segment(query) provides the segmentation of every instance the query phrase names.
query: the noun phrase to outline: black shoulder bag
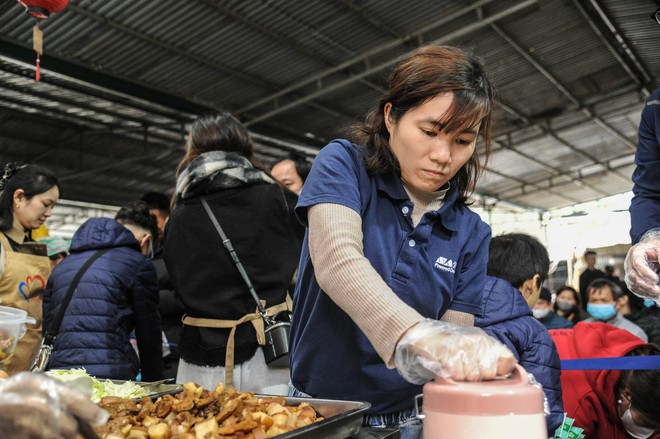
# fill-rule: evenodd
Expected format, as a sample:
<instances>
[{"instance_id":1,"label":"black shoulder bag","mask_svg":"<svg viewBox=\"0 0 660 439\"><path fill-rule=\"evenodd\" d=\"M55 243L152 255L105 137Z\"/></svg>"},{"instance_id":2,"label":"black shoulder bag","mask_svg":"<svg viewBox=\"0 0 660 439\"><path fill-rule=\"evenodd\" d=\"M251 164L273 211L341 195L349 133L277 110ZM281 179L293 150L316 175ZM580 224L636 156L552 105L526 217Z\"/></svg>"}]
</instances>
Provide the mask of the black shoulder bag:
<instances>
[{"instance_id":1,"label":"black shoulder bag","mask_svg":"<svg viewBox=\"0 0 660 439\"><path fill-rule=\"evenodd\" d=\"M107 248L96 252L87 260L76 274L68 289L60 308L51 325L45 333L40 346L30 368L30 372L42 372L46 370L52 354L55 340L57 337L66 310L71 300L73 294L82 277L89 267L100 257L111 249Z\"/></svg>"},{"instance_id":2,"label":"black shoulder bag","mask_svg":"<svg viewBox=\"0 0 660 439\"><path fill-rule=\"evenodd\" d=\"M278 367L289 366L289 337L291 325L291 315L290 311L284 311L276 316L269 316L253 286L251 281L231 243L209 206L205 198L201 197L201 202L206 212L221 238L223 244L230 254L242 277L252 297L257 304L257 308L263 319L265 328L264 332L265 338L265 345L263 346L265 361L269 366Z\"/></svg>"}]
</instances>

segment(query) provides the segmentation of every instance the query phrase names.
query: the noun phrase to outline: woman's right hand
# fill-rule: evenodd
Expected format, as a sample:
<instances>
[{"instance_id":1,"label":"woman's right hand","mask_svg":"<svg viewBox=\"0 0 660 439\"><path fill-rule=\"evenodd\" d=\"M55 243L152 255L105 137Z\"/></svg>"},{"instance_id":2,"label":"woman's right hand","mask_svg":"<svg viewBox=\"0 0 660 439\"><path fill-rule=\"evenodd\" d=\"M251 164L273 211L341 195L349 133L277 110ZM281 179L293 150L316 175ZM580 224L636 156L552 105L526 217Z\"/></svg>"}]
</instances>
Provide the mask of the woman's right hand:
<instances>
[{"instance_id":1,"label":"woman's right hand","mask_svg":"<svg viewBox=\"0 0 660 439\"><path fill-rule=\"evenodd\" d=\"M109 415L91 400L87 394L71 388L43 374L38 374L23 372L0 382L0 429L3 433L2 437L6 439L56 438L73 439L79 437L81 426L86 423L92 426L101 425L107 421Z\"/></svg>"},{"instance_id":2,"label":"woman's right hand","mask_svg":"<svg viewBox=\"0 0 660 439\"><path fill-rule=\"evenodd\" d=\"M445 322L427 319L410 328L396 345L395 362L398 371L407 381L417 384L423 384L437 375L460 381L473 381L488 380L511 373L516 363L515 357L507 347L477 327L464 327Z\"/></svg>"},{"instance_id":3,"label":"woman's right hand","mask_svg":"<svg viewBox=\"0 0 660 439\"><path fill-rule=\"evenodd\" d=\"M654 300L660 305L660 228L649 230L638 243L632 246L629 250L624 263L626 285L632 292L641 297L645 297Z\"/></svg>"}]
</instances>

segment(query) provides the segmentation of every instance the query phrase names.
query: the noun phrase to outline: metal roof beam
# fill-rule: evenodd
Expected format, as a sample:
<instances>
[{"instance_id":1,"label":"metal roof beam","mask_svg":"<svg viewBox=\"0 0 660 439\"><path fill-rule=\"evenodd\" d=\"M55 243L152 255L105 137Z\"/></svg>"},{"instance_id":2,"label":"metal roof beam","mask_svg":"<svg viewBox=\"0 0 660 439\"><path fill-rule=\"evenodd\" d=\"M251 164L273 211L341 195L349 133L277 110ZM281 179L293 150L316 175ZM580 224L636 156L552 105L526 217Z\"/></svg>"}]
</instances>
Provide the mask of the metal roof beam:
<instances>
[{"instance_id":1,"label":"metal roof beam","mask_svg":"<svg viewBox=\"0 0 660 439\"><path fill-rule=\"evenodd\" d=\"M522 188L527 185L520 185L522 187L500 192L495 195L504 199L508 199L522 195L529 195L544 192L548 192L548 188L539 185L540 182L547 179L543 179L542 181L530 182L530 185L535 186L534 190L530 191ZM562 181L564 182L553 183L552 188L560 188L575 182L573 181ZM607 171L618 170L631 165L629 164L623 164L614 167L608 164ZM632 190L632 183L629 179L630 187ZM574 204L581 203L585 201L579 201ZM610 160L611 161L619 159L621 157ZM596 173L589 175L595 175ZM518 191L516 192L510 192L512 191ZM609 193L604 195L610 195Z\"/></svg>"},{"instance_id":2,"label":"metal roof beam","mask_svg":"<svg viewBox=\"0 0 660 439\"><path fill-rule=\"evenodd\" d=\"M246 124L251 125L301 105L335 90L340 89L367 76L384 70L399 62L409 54L405 53L374 66L368 67L363 71L348 78L337 82L329 86L311 93L300 99L295 100L274 110L259 115L248 120ZM536 3L536 0L526 0L504 10L483 19L483 21L475 22L456 31L452 32L430 42L428 44L440 44L460 37L487 26L491 23L516 13ZM382 51L383 47L394 48L422 34L425 31L419 31L402 38L368 51L359 58L350 60L342 64L347 67L358 61L362 61L372 54ZM480 5L476 3L469 7L462 9L463 13L450 14L440 21L444 23L474 9ZM286 89L290 91L314 80L327 76L327 71L318 75L314 75L306 81ZM276 96L274 95L238 111L242 112L261 103L267 102ZM424 28L428 31L428 27L434 28L440 26L439 21L433 25Z\"/></svg>"},{"instance_id":3,"label":"metal roof beam","mask_svg":"<svg viewBox=\"0 0 660 439\"><path fill-rule=\"evenodd\" d=\"M491 26L500 37L515 50L558 89L574 106L586 115L592 120L622 142L626 146L634 152L637 147L628 139L606 123L606 122L596 116L580 102L578 98L574 95L553 75L539 62L519 45L516 41L504 32L500 27L493 23Z\"/></svg>"},{"instance_id":4,"label":"metal roof beam","mask_svg":"<svg viewBox=\"0 0 660 439\"><path fill-rule=\"evenodd\" d=\"M264 78L255 76L210 60L207 54L197 54L192 52L188 49L177 47L146 35L114 21L91 12L77 5L70 4L68 8L84 16L92 19L109 27L129 35L134 39L143 41L187 59L193 60L201 65L207 66L219 71L223 74L240 80L273 90L279 90L280 86L270 82ZM222 110L214 103L207 102L202 105L208 107L205 111L197 112L197 114L210 111L209 110L218 111ZM326 108L319 104L316 108L323 110Z\"/></svg>"},{"instance_id":5,"label":"metal roof beam","mask_svg":"<svg viewBox=\"0 0 660 439\"><path fill-rule=\"evenodd\" d=\"M622 34L607 15L604 9L597 0L573 0L573 2L582 15L584 16L592 29L623 68L631 77L635 82L642 86L648 95L652 92L655 87L653 80L633 50L631 45L627 43Z\"/></svg>"},{"instance_id":6,"label":"metal roof beam","mask_svg":"<svg viewBox=\"0 0 660 439\"><path fill-rule=\"evenodd\" d=\"M495 134L494 137L501 137L510 136L522 131L526 131L530 128L536 127L540 125L541 121L535 120L528 118L524 121L523 116L518 113L513 114L515 110L508 108L502 108L525 123L524 126L508 130L504 130ZM631 87L623 87L610 93L604 99L598 99L588 102L584 101L585 105L592 106L607 104L611 99L615 99L622 96L639 90L636 86ZM617 114L622 111L629 111L633 108L632 104L621 109L620 108L607 112L602 112L595 116L600 118L607 117L613 114ZM557 128L560 130L570 129L584 124L584 120L576 120ZM529 137L524 140L529 141L538 139L544 137L545 133ZM548 125L552 125L555 118L551 118L543 121ZM634 105L635 108L639 107L641 112L643 101ZM580 112L579 108L574 112ZM505 104L500 102L500 105L507 105Z\"/></svg>"},{"instance_id":7,"label":"metal roof beam","mask_svg":"<svg viewBox=\"0 0 660 439\"><path fill-rule=\"evenodd\" d=\"M593 190L593 186L584 184L579 178L585 178L580 169L577 171L573 171L572 174L578 175L578 178L557 182L553 181L554 177L538 179L538 180L531 181L523 185L518 189L515 188L500 192L498 196L504 197L511 196L515 196L516 193L510 194L509 191L518 191L527 195L545 191L546 186L540 186L542 182L549 181L551 187L562 187L571 184L571 183L581 187L586 186ZM621 169L631 165L633 162L633 156L623 156L614 158L608 161L607 169L599 172L609 171L613 169ZM621 158L631 158L630 163L623 163L616 166L613 166L609 163L621 160ZM531 191L521 188L528 185L535 185L539 189ZM594 190L602 195L607 196L611 194ZM628 180L630 187L632 187L632 182ZM589 174L589 176L597 174L598 172L594 172L593 174ZM569 177L566 173L565 176Z\"/></svg>"},{"instance_id":8,"label":"metal roof beam","mask_svg":"<svg viewBox=\"0 0 660 439\"><path fill-rule=\"evenodd\" d=\"M536 183L530 183L513 176L505 174L501 172L488 167L484 169L493 174L503 178L517 182L521 187L523 191L525 191L524 187L530 186L534 187L538 191L542 191L550 193L556 196L564 199L572 203L576 204L580 202L579 200L570 197L565 194L553 191L549 188L541 186ZM479 192L485 195L492 196L500 199L504 198L497 194L493 194L486 192Z\"/></svg>"},{"instance_id":9,"label":"metal roof beam","mask_svg":"<svg viewBox=\"0 0 660 439\"><path fill-rule=\"evenodd\" d=\"M593 162L594 163L607 167L607 165L596 158L595 157L576 147L567 141L563 139L554 131L540 124L533 124L548 136L550 136L558 142L570 149L576 154ZM508 105L501 103L498 105L508 112L524 121L525 123L529 123L529 119L517 110ZM631 181L628 177L624 176L619 173L612 170L612 175L617 178L625 182Z\"/></svg>"},{"instance_id":10,"label":"metal roof beam","mask_svg":"<svg viewBox=\"0 0 660 439\"><path fill-rule=\"evenodd\" d=\"M79 92L73 85L76 81L82 81L86 86L85 93L114 102L109 95L120 93L122 103L127 97L135 100L139 99L188 113L192 115L210 111L211 107L202 105L141 85L131 82L67 61L52 54L48 54L42 58L42 82L73 90ZM0 58L3 56L15 63L17 61L23 64L31 70L34 69L34 51L16 44L11 40L0 35ZM176 118L176 115L162 111L152 107L148 109L132 102L136 108L166 117ZM101 87L106 97L92 91L94 87ZM71 82L65 87L61 82L62 76ZM58 76L51 78L51 72Z\"/></svg>"},{"instance_id":11,"label":"metal roof beam","mask_svg":"<svg viewBox=\"0 0 660 439\"><path fill-rule=\"evenodd\" d=\"M71 108L81 109L87 112L91 112L103 116L108 116L122 122L137 124L141 127L148 126L152 126L167 130L170 125L164 125L152 123L147 117L143 118L128 117L123 113L119 111L113 111L105 107L97 107L85 104L75 100L60 96L52 96L46 93L40 94L34 89L30 89L16 86L12 84L4 83L0 81L0 88L14 91L21 94L52 102L55 101ZM133 126L124 126L126 128L135 128L134 124ZM117 123L116 126L123 126L121 123ZM25 106L30 106L27 102Z\"/></svg>"},{"instance_id":12,"label":"metal roof beam","mask_svg":"<svg viewBox=\"0 0 660 439\"><path fill-rule=\"evenodd\" d=\"M576 184L588 187L596 192L598 192L605 196L607 195L607 193L598 188L580 181L579 179L570 175L570 172L565 172L555 167L549 165L543 162L539 161L534 157L528 154L522 152L518 150L512 146L505 143L501 141L501 145L506 149L537 164L537 165L553 174L550 178L562 176L570 179ZM540 183L540 181L535 183ZM545 180L546 178L542 179Z\"/></svg>"},{"instance_id":13,"label":"metal roof beam","mask_svg":"<svg viewBox=\"0 0 660 439\"><path fill-rule=\"evenodd\" d=\"M319 52L307 48L295 41L277 32L260 25L238 13L229 7L221 5L217 0L203 0L203 2L235 20L265 35L271 39L278 41L298 52L318 60L331 67L334 63L326 59L319 58ZM323 41L339 49L347 55L355 56L354 52L338 42L319 32L319 30L306 25L304 22L296 19L295 21L299 26L304 27L308 36L314 36ZM378 86L367 80L363 80L362 83L372 88L378 89ZM276 7L276 2L271 6Z\"/></svg>"}]
</instances>

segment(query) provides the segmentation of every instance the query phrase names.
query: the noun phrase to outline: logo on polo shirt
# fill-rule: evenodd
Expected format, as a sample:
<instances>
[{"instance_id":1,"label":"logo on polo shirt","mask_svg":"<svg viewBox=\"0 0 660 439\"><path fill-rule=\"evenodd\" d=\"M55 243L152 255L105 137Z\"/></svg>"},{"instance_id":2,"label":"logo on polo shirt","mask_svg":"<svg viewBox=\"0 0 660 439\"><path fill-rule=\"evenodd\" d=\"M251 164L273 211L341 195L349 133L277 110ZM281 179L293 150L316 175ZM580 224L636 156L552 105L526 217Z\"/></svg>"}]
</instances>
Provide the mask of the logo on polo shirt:
<instances>
[{"instance_id":1,"label":"logo on polo shirt","mask_svg":"<svg viewBox=\"0 0 660 439\"><path fill-rule=\"evenodd\" d=\"M452 273L455 273L456 266L456 262L441 256L436 261L434 265L435 268Z\"/></svg>"}]
</instances>

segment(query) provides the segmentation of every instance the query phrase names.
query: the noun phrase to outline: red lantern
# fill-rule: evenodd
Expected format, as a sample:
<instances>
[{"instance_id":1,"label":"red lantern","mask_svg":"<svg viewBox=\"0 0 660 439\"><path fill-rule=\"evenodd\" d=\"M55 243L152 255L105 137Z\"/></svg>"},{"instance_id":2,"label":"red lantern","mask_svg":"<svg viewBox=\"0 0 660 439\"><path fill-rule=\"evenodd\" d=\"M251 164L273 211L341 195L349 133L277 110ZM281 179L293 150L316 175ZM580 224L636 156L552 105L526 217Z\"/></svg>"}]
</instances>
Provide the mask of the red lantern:
<instances>
[{"instance_id":1,"label":"red lantern","mask_svg":"<svg viewBox=\"0 0 660 439\"><path fill-rule=\"evenodd\" d=\"M42 32L38 27L39 20L48 18L52 13L56 13L64 9L67 5L69 0L16 0L26 8L26 12L30 15L35 18L35 25L33 29L33 46L37 54L35 80L40 81L40 56L43 52L43 43Z\"/></svg>"},{"instance_id":2,"label":"red lantern","mask_svg":"<svg viewBox=\"0 0 660 439\"><path fill-rule=\"evenodd\" d=\"M26 12L37 19L44 19L49 17L51 13L56 13L64 9L68 3L68 0L19 0L17 1L26 8Z\"/></svg>"}]
</instances>

